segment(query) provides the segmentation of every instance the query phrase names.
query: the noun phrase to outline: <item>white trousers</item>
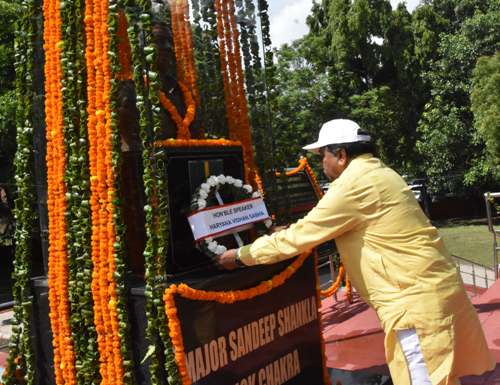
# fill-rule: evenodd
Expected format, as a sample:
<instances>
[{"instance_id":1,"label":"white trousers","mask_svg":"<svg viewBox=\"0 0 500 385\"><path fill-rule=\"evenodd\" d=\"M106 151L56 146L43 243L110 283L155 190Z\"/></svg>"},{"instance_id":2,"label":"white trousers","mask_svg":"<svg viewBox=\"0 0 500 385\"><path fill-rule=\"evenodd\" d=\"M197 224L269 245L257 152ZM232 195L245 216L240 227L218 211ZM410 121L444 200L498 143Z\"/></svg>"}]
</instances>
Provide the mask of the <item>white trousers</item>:
<instances>
[{"instance_id":1,"label":"white trousers","mask_svg":"<svg viewBox=\"0 0 500 385\"><path fill-rule=\"evenodd\" d=\"M407 329L403 330L398 330L397 334L408 365L411 379L411 385L432 385L428 372L420 347L418 336L416 333L415 329Z\"/></svg>"}]
</instances>

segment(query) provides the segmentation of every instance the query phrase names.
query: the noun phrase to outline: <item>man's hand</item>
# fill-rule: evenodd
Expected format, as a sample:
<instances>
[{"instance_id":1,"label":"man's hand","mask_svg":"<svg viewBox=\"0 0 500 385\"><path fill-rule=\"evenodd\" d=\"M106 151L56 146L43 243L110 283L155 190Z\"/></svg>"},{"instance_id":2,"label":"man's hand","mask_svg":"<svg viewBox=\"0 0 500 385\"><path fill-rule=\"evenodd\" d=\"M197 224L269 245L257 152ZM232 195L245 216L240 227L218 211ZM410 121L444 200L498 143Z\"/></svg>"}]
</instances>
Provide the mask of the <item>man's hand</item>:
<instances>
[{"instance_id":1,"label":"man's hand","mask_svg":"<svg viewBox=\"0 0 500 385\"><path fill-rule=\"evenodd\" d=\"M223 268L227 270L233 270L239 267L236 263L235 261L237 253L237 249L230 249L225 252L221 255L214 258L214 261L217 266Z\"/></svg>"}]
</instances>

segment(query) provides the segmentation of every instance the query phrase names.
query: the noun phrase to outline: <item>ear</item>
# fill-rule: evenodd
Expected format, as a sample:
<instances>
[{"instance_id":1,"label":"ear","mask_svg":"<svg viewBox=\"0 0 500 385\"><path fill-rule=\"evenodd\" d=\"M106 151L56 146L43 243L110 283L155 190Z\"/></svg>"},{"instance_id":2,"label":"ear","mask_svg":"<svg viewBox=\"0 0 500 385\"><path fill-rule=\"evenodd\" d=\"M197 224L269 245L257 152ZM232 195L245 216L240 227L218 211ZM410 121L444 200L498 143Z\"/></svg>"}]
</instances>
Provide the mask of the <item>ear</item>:
<instances>
[{"instance_id":1,"label":"ear","mask_svg":"<svg viewBox=\"0 0 500 385\"><path fill-rule=\"evenodd\" d=\"M341 166L347 166L349 161L347 153L345 149L343 148L341 148L338 153L337 156L338 160L338 164Z\"/></svg>"}]
</instances>

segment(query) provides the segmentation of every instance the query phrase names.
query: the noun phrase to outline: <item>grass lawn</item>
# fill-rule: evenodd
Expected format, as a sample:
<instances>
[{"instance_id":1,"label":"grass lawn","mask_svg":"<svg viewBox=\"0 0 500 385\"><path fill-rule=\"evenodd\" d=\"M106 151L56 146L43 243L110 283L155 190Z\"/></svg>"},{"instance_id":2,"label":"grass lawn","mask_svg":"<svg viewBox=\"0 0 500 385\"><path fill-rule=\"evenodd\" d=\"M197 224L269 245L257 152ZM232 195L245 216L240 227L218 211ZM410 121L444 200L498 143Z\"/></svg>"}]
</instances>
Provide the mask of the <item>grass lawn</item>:
<instances>
[{"instance_id":1,"label":"grass lawn","mask_svg":"<svg viewBox=\"0 0 500 385\"><path fill-rule=\"evenodd\" d=\"M448 223L436 224L439 232L446 246L450 252L452 254L470 261L482 264L489 267L493 267L493 239L492 235L488 230L486 223L476 223L472 222L466 223L462 222L458 224Z\"/></svg>"}]
</instances>

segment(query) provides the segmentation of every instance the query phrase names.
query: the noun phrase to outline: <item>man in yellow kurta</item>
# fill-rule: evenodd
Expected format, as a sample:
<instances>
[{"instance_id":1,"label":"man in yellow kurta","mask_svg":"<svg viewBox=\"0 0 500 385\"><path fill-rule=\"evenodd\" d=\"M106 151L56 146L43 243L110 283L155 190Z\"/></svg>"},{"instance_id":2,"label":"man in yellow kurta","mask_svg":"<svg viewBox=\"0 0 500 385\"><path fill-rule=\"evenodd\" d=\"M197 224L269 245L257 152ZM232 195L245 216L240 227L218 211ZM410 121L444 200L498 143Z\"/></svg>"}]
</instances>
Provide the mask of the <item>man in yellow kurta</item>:
<instances>
[{"instance_id":1,"label":"man in yellow kurta","mask_svg":"<svg viewBox=\"0 0 500 385\"><path fill-rule=\"evenodd\" d=\"M459 384L459 376L480 374L493 368L495 364L488 350L478 317L465 292L461 278L435 227L430 224L411 191L402 178L373 155L371 137L362 131L354 121L337 119L324 124L320 131L318 141L305 148L322 154L324 172L333 181L327 193L305 217L286 229L258 239L254 242L237 250L229 250L220 257L218 263L229 269L243 265L270 264L289 258L331 239L335 239L342 261L356 291L377 312L384 330L386 357L395 385L444 385Z\"/></svg>"}]
</instances>

